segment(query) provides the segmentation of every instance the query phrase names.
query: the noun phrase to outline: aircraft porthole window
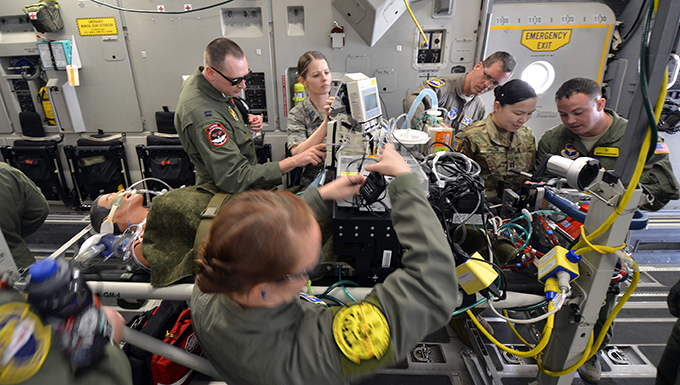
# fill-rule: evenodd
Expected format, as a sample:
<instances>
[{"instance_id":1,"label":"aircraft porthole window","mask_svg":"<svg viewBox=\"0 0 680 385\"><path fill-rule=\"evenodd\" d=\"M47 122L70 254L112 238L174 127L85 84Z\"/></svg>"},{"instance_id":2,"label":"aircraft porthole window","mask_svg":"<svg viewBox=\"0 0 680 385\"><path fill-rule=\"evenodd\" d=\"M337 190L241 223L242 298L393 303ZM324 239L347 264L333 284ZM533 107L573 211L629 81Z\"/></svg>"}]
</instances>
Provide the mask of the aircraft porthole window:
<instances>
[{"instance_id":1,"label":"aircraft porthole window","mask_svg":"<svg viewBox=\"0 0 680 385\"><path fill-rule=\"evenodd\" d=\"M555 78L555 71L553 66L546 61L537 61L530 64L521 74L521 79L529 83L534 89L537 94L540 94L546 91L552 84Z\"/></svg>"}]
</instances>

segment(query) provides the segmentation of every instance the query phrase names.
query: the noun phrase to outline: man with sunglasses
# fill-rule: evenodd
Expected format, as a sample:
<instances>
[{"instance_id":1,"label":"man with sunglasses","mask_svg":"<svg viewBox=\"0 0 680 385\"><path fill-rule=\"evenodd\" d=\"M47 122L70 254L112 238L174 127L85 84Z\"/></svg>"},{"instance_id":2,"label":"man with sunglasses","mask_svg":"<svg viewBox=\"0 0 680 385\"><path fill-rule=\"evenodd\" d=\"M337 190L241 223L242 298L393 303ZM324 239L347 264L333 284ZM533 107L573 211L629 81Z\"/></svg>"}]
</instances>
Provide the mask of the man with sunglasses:
<instances>
[{"instance_id":1,"label":"man with sunglasses","mask_svg":"<svg viewBox=\"0 0 680 385\"><path fill-rule=\"evenodd\" d=\"M474 122L485 118L486 114L484 104L478 96L487 92L502 84L511 76L516 64L512 55L506 52L498 51L489 56L482 62L478 62L470 72L450 77L432 78L424 82L404 99L403 104L404 111L408 112L420 92L426 88L432 89L437 95L440 108L448 110L446 120L455 131L468 126ZM432 108L431 101L427 96L420 103L410 125L415 125L422 116L425 110Z\"/></svg>"},{"instance_id":2,"label":"man with sunglasses","mask_svg":"<svg viewBox=\"0 0 680 385\"><path fill-rule=\"evenodd\" d=\"M258 164L253 140L247 125L254 131L262 130L262 120L252 118L241 112L239 96L246 87L246 82L251 74L246 57L239 45L227 38L217 38L208 44L204 53L204 66L200 66L183 84L175 116L175 127L185 150L195 167L197 186L213 181L220 190L229 193L235 193L248 189L281 184L281 176L297 167L320 164L324 159L326 154L321 151L325 144L313 147L295 156L276 162Z\"/></svg>"}]
</instances>

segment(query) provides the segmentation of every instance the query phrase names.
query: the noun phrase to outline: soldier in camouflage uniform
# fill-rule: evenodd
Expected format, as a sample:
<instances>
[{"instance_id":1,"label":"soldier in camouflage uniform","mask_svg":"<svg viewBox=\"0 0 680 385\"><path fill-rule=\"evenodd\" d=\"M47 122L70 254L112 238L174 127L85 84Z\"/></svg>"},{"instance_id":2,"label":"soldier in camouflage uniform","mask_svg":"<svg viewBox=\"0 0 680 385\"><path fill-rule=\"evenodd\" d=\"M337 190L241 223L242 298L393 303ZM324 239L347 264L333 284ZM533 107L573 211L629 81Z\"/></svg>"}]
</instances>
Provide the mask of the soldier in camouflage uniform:
<instances>
[{"instance_id":1,"label":"soldier in camouflage uniform","mask_svg":"<svg viewBox=\"0 0 680 385\"><path fill-rule=\"evenodd\" d=\"M287 146L293 156L313 145L323 143L326 135L329 118L328 113L323 109L333 100L329 98L330 84L332 79L329 67L325 56L317 51L308 51L299 58L297 69L298 79L305 87L308 97L290 111L287 126L288 137ZM306 166L301 177L300 184L307 186L322 169L323 165Z\"/></svg>"},{"instance_id":2,"label":"soldier in camouflage uniform","mask_svg":"<svg viewBox=\"0 0 680 385\"><path fill-rule=\"evenodd\" d=\"M512 190L519 190L526 178L508 171L512 168L527 172L532 172L535 160L535 139L530 128L524 125L530 118L535 109L537 98L533 88L527 83L521 80L515 79L495 89L494 111L486 118L460 130L455 137L453 148L475 160L481 167L481 176L484 180L487 199L494 203L501 201L496 190L501 180L509 181Z\"/></svg>"},{"instance_id":3,"label":"soldier in camouflage uniform","mask_svg":"<svg viewBox=\"0 0 680 385\"><path fill-rule=\"evenodd\" d=\"M447 120L455 132L471 124L484 118L485 112L484 103L478 96L491 90L503 83L510 77L515 67L516 63L511 54L500 51L491 55L482 62L478 62L472 70L466 74L451 77L433 78L424 82L403 100L403 106L404 112L408 112L420 92L426 88L432 89L437 95L439 107L448 110ZM432 108L431 101L427 96L418 107L410 125L415 125L422 116L425 110Z\"/></svg>"}]
</instances>

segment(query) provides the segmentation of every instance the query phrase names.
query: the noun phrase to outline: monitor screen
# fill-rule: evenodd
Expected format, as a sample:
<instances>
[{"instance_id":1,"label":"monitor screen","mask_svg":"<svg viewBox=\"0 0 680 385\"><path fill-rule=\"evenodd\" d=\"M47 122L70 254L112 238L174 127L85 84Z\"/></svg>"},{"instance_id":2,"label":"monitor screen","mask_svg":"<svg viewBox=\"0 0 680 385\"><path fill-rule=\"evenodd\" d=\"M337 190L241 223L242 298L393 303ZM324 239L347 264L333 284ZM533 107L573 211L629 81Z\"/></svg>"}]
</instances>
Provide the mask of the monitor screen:
<instances>
[{"instance_id":1,"label":"monitor screen","mask_svg":"<svg viewBox=\"0 0 680 385\"><path fill-rule=\"evenodd\" d=\"M374 92L369 94L364 95L364 103L366 111L367 112L377 108L378 106L377 93Z\"/></svg>"}]
</instances>

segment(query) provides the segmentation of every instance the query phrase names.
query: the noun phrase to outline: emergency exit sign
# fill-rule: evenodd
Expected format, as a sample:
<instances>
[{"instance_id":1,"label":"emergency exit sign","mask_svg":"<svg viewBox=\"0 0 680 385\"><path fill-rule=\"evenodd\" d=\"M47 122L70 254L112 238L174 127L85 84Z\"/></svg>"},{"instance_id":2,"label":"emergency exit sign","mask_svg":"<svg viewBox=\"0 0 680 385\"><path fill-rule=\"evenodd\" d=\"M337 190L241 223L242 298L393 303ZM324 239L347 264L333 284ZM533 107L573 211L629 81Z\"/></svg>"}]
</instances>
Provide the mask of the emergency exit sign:
<instances>
[{"instance_id":1,"label":"emergency exit sign","mask_svg":"<svg viewBox=\"0 0 680 385\"><path fill-rule=\"evenodd\" d=\"M534 52L552 52L566 45L570 42L572 30L570 29L531 29L527 30L523 30L521 37L521 44Z\"/></svg>"},{"instance_id":2,"label":"emergency exit sign","mask_svg":"<svg viewBox=\"0 0 680 385\"><path fill-rule=\"evenodd\" d=\"M97 17L93 18L77 18L76 20L80 36L99 36L118 35L117 25L114 17Z\"/></svg>"}]
</instances>

